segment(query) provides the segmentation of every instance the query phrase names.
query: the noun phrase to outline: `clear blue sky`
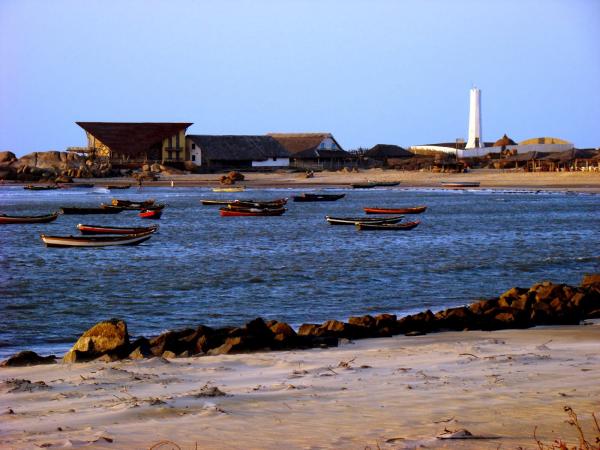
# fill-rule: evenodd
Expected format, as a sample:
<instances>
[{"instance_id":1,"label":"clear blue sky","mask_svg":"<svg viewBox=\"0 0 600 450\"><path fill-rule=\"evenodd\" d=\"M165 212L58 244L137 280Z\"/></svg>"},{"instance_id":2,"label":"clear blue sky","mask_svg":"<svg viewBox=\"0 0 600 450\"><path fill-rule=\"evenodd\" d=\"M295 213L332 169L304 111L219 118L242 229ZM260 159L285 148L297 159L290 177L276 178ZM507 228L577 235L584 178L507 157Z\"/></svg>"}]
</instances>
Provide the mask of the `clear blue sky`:
<instances>
[{"instance_id":1,"label":"clear blue sky","mask_svg":"<svg viewBox=\"0 0 600 450\"><path fill-rule=\"evenodd\" d=\"M287 132L331 131L345 149L390 142L404 146L452 140L467 135L469 87L476 85L482 89L482 127L484 140L495 140L506 132L515 140L548 135L572 140L578 147L600 147L600 0L453 0L289 0L156 1L0 0L0 150L11 150L18 154L85 144L85 134L74 121L194 121L189 134L261 134L272 131Z\"/></svg>"}]
</instances>

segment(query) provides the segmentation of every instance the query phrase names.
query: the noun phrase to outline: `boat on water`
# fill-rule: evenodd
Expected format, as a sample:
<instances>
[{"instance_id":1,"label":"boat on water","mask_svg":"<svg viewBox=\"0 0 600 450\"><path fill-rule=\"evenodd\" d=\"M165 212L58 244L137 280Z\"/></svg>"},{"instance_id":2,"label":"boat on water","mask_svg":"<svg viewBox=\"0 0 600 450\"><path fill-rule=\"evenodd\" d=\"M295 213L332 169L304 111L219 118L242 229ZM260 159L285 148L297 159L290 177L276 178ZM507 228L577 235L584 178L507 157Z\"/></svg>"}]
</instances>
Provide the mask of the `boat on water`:
<instances>
[{"instance_id":1,"label":"boat on water","mask_svg":"<svg viewBox=\"0 0 600 450\"><path fill-rule=\"evenodd\" d=\"M214 192L241 192L245 191L245 186L219 186L221 187L216 187L212 188L213 193Z\"/></svg>"},{"instance_id":2,"label":"boat on water","mask_svg":"<svg viewBox=\"0 0 600 450\"><path fill-rule=\"evenodd\" d=\"M53 190L60 189L60 186L56 185L27 185L23 187L23 188L27 190L34 190L38 191L47 190Z\"/></svg>"},{"instance_id":3,"label":"boat on water","mask_svg":"<svg viewBox=\"0 0 600 450\"><path fill-rule=\"evenodd\" d=\"M81 234L86 235L111 234L113 235L118 234L118 235L131 234L139 234L149 232L154 232L158 231L159 227L158 225L154 225L147 227L128 227L106 226L98 225L78 224L77 227Z\"/></svg>"},{"instance_id":4,"label":"boat on water","mask_svg":"<svg viewBox=\"0 0 600 450\"><path fill-rule=\"evenodd\" d=\"M155 204L155 199L150 199L143 201L139 202L127 200L119 199L111 199L111 205L116 207L120 207L128 209L144 209L151 206Z\"/></svg>"},{"instance_id":5,"label":"boat on water","mask_svg":"<svg viewBox=\"0 0 600 450\"><path fill-rule=\"evenodd\" d=\"M224 217L238 217L261 216L278 216L283 215L287 208L237 208L231 209L228 207L223 207L219 209L220 215Z\"/></svg>"},{"instance_id":6,"label":"boat on water","mask_svg":"<svg viewBox=\"0 0 600 450\"><path fill-rule=\"evenodd\" d=\"M368 231L373 230L403 231L411 230L419 225L421 221L410 222L397 224L388 224L386 223L382 224L378 224L363 222L357 222L355 225L358 230L364 230Z\"/></svg>"},{"instance_id":7,"label":"boat on water","mask_svg":"<svg viewBox=\"0 0 600 450\"><path fill-rule=\"evenodd\" d=\"M63 214L68 215L76 215L99 214L116 214L122 212L123 208L106 205L103 205L99 207L61 207L60 209Z\"/></svg>"},{"instance_id":8,"label":"boat on water","mask_svg":"<svg viewBox=\"0 0 600 450\"><path fill-rule=\"evenodd\" d=\"M384 208L376 207L364 208L364 211L368 214L419 214L424 212L427 208L427 206L416 206L418 207L394 208Z\"/></svg>"},{"instance_id":9,"label":"boat on water","mask_svg":"<svg viewBox=\"0 0 600 450\"><path fill-rule=\"evenodd\" d=\"M265 201L248 199L249 200L213 200L211 199L201 200L201 204L207 206L226 206L231 204L236 205L251 207L276 207L286 205L288 198L281 198L279 199Z\"/></svg>"},{"instance_id":10,"label":"boat on water","mask_svg":"<svg viewBox=\"0 0 600 450\"><path fill-rule=\"evenodd\" d=\"M462 182L451 181L447 182L441 182L442 187L449 188L457 189L464 188L476 187L480 187L480 182Z\"/></svg>"},{"instance_id":11,"label":"boat on water","mask_svg":"<svg viewBox=\"0 0 600 450\"><path fill-rule=\"evenodd\" d=\"M346 196L343 194L320 194L304 193L296 196L292 196L293 202L309 202L330 201L336 201Z\"/></svg>"},{"instance_id":12,"label":"boat on water","mask_svg":"<svg viewBox=\"0 0 600 450\"><path fill-rule=\"evenodd\" d=\"M144 233L115 236L50 236L43 234L39 235L44 243L45 243L47 247L100 247L122 245L137 245L151 238L154 232L154 231Z\"/></svg>"},{"instance_id":13,"label":"boat on water","mask_svg":"<svg viewBox=\"0 0 600 450\"><path fill-rule=\"evenodd\" d=\"M160 218L162 214L162 208L160 209L147 209L141 210L139 214L137 215L141 218L148 219L160 219Z\"/></svg>"},{"instance_id":14,"label":"boat on water","mask_svg":"<svg viewBox=\"0 0 600 450\"><path fill-rule=\"evenodd\" d=\"M400 184L400 182L396 182L374 181L368 181L369 184L373 184L375 188L376 187L389 187L396 186Z\"/></svg>"},{"instance_id":15,"label":"boat on water","mask_svg":"<svg viewBox=\"0 0 600 450\"><path fill-rule=\"evenodd\" d=\"M93 188L95 185L92 183L72 183L67 186L70 188Z\"/></svg>"},{"instance_id":16,"label":"boat on water","mask_svg":"<svg viewBox=\"0 0 600 450\"><path fill-rule=\"evenodd\" d=\"M351 184L351 187L354 189L368 189L376 187L377 184L373 182L367 182L365 183L355 183Z\"/></svg>"},{"instance_id":17,"label":"boat on water","mask_svg":"<svg viewBox=\"0 0 600 450\"><path fill-rule=\"evenodd\" d=\"M404 216L384 217L340 217L326 216L326 220L329 224L334 225L354 225L359 222L361 223L380 224L394 224L402 221Z\"/></svg>"},{"instance_id":18,"label":"boat on water","mask_svg":"<svg viewBox=\"0 0 600 450\"><path fill-rule=\"evenodd\" d=\"M13 216L2 214L0 214L0 224L17 224L40 223L48 223L53 221L57 219L59 215L58 211L53 213L45 215L31 216Z\"/></svg>"},{"instance_id":19,"label":"boat on water","mask_svg":"<svg viewBox=\"0 0 600 450\"><path fill-rule=\"evenodd\" d=\"M109 185L105 186L105 188L111 190L128 189L132 186L129 184L125 185Z\"/></svg>"}]
</instances>

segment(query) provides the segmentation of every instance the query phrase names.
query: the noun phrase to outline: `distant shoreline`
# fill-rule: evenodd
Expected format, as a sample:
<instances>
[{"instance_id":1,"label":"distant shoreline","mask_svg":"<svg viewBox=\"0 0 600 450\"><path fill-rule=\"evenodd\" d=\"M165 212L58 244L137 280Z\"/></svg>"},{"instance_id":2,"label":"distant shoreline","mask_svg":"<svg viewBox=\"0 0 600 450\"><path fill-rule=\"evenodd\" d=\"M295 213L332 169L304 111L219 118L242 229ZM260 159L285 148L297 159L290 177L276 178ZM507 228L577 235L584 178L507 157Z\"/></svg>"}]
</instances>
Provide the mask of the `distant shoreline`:
<instances>
[{"instance_id":1,"label":"distant shoreline","mask_svg":"<svg viewBox=\"0 0 600 450\"><path fill-rule=\"evenodd\" d=\"M467 189L516 189L600 193L600 172L515 172L486 169L476 169L466 173L444 173L371 169L358 172L316 172L313 178L305 178L304 173L282 172L263 173L251 172L243 172L245 180L237 184L251 188L349 188L351 184L372 181L395 181L401 183L395 188L436 188L445 189L441 183L450 181L471 182L479 182L481 187ZM214 173L210 174L159 175L159 181L144 181L143 186L171 186L171 181L175 187L214 187L219 185L219 179L223 173ZM108 185L123 185L130 184L132 188L137 188L137 180L131 177L116 177L114 178L87 178L77 179L74 183L93 183L100 187ZM6 186L44 183L27 183L3 182Z\"/></svg>"}]
</instances>

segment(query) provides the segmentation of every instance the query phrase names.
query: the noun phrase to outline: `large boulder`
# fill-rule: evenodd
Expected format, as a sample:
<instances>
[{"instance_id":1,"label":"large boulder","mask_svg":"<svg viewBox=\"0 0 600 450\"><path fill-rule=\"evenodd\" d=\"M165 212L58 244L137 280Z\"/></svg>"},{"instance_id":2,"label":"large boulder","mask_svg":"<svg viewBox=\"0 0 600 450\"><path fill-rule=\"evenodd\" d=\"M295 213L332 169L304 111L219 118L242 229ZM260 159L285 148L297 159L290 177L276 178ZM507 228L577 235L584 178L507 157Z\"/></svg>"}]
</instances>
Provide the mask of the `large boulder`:
<instances>
[{"instance_id":1,"label":"large boulder","mask_svg":"<svg viewBox=\"0 0 600 450\"><path fill-rule=\"evenodd\" d=\"M1 151L0 154L0 163L9 162L11 162L15 160L16 159L16 155L13 153L9 151Z\"/></svg>"},{"instance_id":2,"label":"large boulder","mask_svg":"<svg viewBox=\"0 0 600 450\"><path fill-rule=\"evenodd\" d=\"M122 320L114 319L100 322L88 330L82 335L71 349L63 358L63 362L76 362L87 361L107 355L118 357L123 357L127 356L129 348L129 337L126 323Z\"/></svg>"},{"instance_id":3,"label":"large boulder","mask_svg":"<svg viewBox=\"0 0 600 450\"><path fill-rule=\"evenodd\" d=\"M5 367L17 367L34 365L47 364L52 364L56 363L56 357L52 355L46 357L38 355L36 352L30 351L21 351L11 356L7 359L1 362L0 366Z\"/></svg>"},{"instance_id":4,"label":"large boulder","mask_svg":"<svg viewBox=\"0 0 600 450\"><path fill-rule=\"evenodd\" d=\"M581 284L581 287L587 288L592 287L596 287L600 288L600 273L595 273L597 274L585 274Z\"/></svg>"}]
</instances>

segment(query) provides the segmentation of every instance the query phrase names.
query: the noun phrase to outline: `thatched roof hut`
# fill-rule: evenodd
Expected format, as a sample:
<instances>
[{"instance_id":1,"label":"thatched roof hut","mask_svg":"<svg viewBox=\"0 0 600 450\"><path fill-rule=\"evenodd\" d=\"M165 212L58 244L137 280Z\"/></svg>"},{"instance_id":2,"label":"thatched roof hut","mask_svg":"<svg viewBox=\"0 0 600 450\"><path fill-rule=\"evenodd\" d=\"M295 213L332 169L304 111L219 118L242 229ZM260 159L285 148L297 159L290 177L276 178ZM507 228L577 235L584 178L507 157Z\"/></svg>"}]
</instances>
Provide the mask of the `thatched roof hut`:
<instances>
[{"instance_id":1,"label":"thatched roof hut","mask_svg":"<svg viewBox=\"0 0 600 450\"><path fill-rule=\"evenodd\" d=\"M495 147L505 147L509 145L516 145L516 143L505 134L504 135L492 145Z\"/></svg>"},{"instance_id":2,"label":"thatched roof hut","mask_svg":"<svg viewBox=\"0 0 600 450\"><path fill-rule=\"evenodd\" d=\"M396 145L381 144L377 144L367 151L365 152L363 156L370 158L383 160L391 158L410 158L416 156L408 150Z\"/></svg>"}]
</instances>

